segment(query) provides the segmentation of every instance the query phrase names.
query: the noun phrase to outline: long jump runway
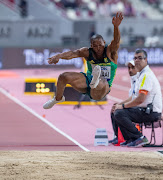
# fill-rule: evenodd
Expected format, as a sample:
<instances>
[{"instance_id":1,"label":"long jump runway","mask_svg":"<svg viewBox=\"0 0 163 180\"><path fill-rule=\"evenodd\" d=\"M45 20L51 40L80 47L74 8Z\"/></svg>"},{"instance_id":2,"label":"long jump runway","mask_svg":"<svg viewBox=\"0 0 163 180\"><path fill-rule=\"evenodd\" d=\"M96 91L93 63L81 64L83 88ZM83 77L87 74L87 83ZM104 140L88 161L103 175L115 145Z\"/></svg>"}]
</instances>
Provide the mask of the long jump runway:
<instances>
[{"instance_id":1,"label":"long jump runway","mask_svg":"<svg viewBox=\"0 0 163 180\"><path fill-rule=\"evenodd\" d=\"M29 108L13 97L8 93L1 89L0 90L0 125L0 150L38 150L36 149L45 150L55 150L60 151L64 150L69 151L77 151L86 150L72 139L59 130L53 125L47 121L42 117L36 114L33 110Z\"/></svg>"},{"instance_id":2,"label":"long jump runway","mask_svg":"<svg viewBox=\"0 0 163 180\"><path fill-rule=\"evenodd\" d=\"M126 68L118 68L116 77L113 84L112 90L108 97L108 104L101 109L99 106L83 106L79 109L74 110L74 106L58 105L49 110L43 110L42 105L51 97L45 96L30 96L24 95L24 86L25 84L24 79L27 77L37 77L41 78L52 77L57 77L63 71L59 70L40 69L24 70L1 70L0 73L0 142L0 150L41 150L64 151L137 151L161 151L163 148L132 148L116 147L112 145L106 146L94 146L94 139L96 128L106 128L109 139L113 139L113 132L110 117L110 112L112 104L128 97L128 91L130 86L130 82L127 70ZM163 72L161 67L157 68L153 68L159 80L162 87L163 85ZM161 128L156 129L157 143L162 142L161 132ZM150 137L150 129L143 131L149 140Z\"/></svg>"}]
</instances>

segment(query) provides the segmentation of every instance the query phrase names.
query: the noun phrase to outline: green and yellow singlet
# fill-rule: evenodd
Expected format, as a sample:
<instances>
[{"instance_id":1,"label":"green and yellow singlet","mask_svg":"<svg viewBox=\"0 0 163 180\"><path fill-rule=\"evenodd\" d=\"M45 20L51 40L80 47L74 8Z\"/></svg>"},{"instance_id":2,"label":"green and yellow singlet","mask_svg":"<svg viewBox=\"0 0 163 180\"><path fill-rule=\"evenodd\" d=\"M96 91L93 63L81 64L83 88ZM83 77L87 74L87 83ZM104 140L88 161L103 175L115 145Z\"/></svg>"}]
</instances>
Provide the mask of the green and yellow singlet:
<instances>
[{"instance_id":1,"label":"green and yellow singlet","mask_svg":"<svg viewBox=\"0 0 163 180\"><path fill-rule=\"evenodd\" d=\"M87 65L88 71L87 69L87 74L90 74L91 76L93 68L97 65L99 65L101 68L101 73L100 77L102 77L107 80L107 81L109 85L109 87L111 87L116 73L117 68L117 64L113 63L107 56L106 53L107 45L105 45L104 54L103 53L103 58L102 60L98 60L94 59L93 55L92 52L93 54L93 49L91 48L89 48L89 57L87 59Z\"/></svg>"}]
</instances>

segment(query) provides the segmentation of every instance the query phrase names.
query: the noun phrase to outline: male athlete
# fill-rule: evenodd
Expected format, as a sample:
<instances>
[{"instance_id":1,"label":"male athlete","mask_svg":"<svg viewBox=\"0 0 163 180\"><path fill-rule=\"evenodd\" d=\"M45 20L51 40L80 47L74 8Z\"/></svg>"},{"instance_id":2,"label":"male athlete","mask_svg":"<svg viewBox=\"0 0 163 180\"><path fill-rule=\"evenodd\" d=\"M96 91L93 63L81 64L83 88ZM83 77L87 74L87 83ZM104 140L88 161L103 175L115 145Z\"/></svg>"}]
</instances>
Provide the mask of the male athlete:
<instances>
[{"instance_id":1,"label":"male athlete","mask_svg":"<svg viewBox=\"0 0 163 180\"><path fill-rule=\"evenodd\" d=\"M100 100L106 96L110 91L117 67L118 51L120 44L120 35L119 26L123 18L122 13L117 13L115 17L111 20L114 27L114 38L110 44L106 45L104 40L101 35L96 35L92 36L91 41L91 48L85 47L81 48L74 51L70 51L58 54L48 59L48 64L55 64L59 62L59 59L66 59L68 60L73 58L82 57L86 59L88 68L87 74L83 73L71 72L65 72L61 74L58 79L57 86L56 95L50 100L46 102L43 106L44 109L49 109L53 107L57 103L64 102L65 98L63 95L66 84L70 84L74 89L82 93L87 94L94 100Z\"/></svg>"}]
</instances>

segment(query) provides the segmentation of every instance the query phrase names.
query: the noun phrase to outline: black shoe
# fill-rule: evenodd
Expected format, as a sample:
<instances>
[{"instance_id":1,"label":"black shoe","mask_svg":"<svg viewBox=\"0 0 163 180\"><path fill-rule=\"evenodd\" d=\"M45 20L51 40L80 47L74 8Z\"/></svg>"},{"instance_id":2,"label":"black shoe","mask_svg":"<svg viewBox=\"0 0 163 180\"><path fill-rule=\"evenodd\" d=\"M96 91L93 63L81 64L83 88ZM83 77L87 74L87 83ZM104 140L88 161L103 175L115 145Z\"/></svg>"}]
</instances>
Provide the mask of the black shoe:
<instances>
[{"instance_id":1,"label":"black shoe","mask_svg":"<svg viewBox=\"0 0 163 180\"><path fill-rule=\"evenodd\" d=\"M132 139L128 140L124 142L120 143L120 146L124 147L128 145L128 144L132 142Z\"/></svg>"},{"instance_id":2,"label":"black shoe","mask_svg":"<svg viewBox=\"0 0 163 180\"><path fill-rule=\"evenodd\" d=\"M112 140L108 141L108 143L117 144L118 142L118 138L117 137Z\"/></svg>"},{"instance_id":3,"label":"black shoe","mask_svg":"<svg viewBox=\"0 0 163 180\"><path fill-rule=\"evenodd\" d=\"M147 138L144 136L141 137L132 142L127 145L127 147L139 147L149 143Z\"/></svg>"}]
</instances>

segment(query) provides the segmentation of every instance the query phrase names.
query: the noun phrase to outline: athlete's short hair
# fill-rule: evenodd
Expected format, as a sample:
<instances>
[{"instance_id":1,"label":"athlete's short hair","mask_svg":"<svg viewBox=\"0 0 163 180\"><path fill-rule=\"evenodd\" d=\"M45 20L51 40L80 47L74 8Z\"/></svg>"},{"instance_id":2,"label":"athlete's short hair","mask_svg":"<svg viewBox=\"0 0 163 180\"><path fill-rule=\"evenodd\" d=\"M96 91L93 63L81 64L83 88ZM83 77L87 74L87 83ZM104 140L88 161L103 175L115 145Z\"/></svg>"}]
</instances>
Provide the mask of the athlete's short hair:
<instances>
[{"instance_id":1,"label":"athlete's short hair","mask_svg":"<svg viewBox=\"0 0 163 180\"><path fill-rule=\"evenodd\" d=\"M144 54L144 58L147 58L147 52L145 50L141 49L137 50L136 50L135 54L142 53Z\"/></svg>"},{"instance_id":2,"label":"athlete's short hair","mask_svg":"<svg viewBox=\"0 0 163 180\"><path fill-rule=\"evenodd\" d=\"M103 37L101 35L97 34L96 34L92 36L90 40L91 44L92 42L93 41L98 39L102 39L104 41Z\"/></svg>"}]
</instances>

